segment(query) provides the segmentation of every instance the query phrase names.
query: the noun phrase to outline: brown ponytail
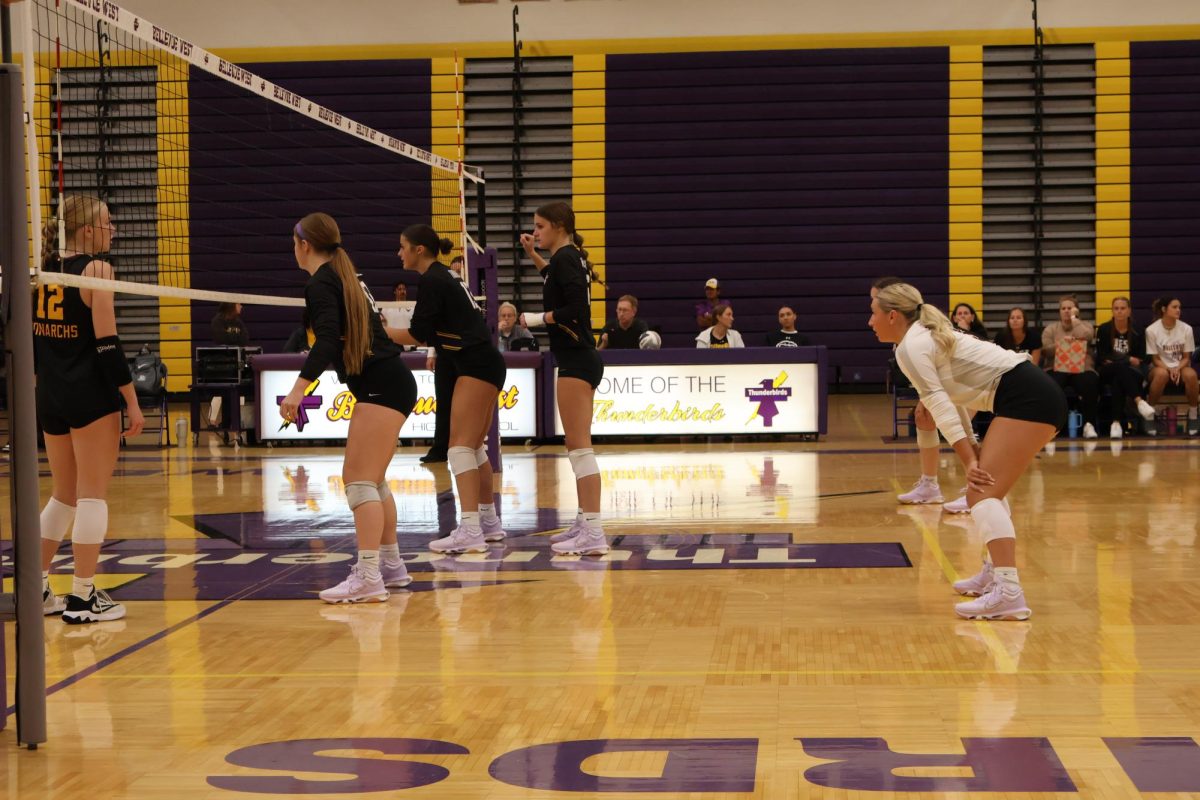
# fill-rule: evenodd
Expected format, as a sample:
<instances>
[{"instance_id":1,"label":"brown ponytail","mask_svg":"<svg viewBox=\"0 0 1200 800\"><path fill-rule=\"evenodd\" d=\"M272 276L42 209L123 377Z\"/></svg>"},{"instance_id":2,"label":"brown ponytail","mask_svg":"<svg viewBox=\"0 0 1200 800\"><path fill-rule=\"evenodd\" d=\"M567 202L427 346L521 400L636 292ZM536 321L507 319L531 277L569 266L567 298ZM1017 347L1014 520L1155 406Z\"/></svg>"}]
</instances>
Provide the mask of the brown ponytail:
<instances>
[{"instance_id":1,"label":"brown ponytail","mask_svg":"<svg viewBox=\"0 0 1200 800\"><path fill-rule=\"evenodd\" d=\"M360 283L357 271L352 261L342 246L340 231L335 220L327 214L315 212L302 219L296 227L296 236L308 242L317 253L328 256L329 262L342 284L347 327L344 332L343 359L348 376L361 374L363 362L370 353L371 335L370 312L366 293Z\"/></svg>"}]
</instances>

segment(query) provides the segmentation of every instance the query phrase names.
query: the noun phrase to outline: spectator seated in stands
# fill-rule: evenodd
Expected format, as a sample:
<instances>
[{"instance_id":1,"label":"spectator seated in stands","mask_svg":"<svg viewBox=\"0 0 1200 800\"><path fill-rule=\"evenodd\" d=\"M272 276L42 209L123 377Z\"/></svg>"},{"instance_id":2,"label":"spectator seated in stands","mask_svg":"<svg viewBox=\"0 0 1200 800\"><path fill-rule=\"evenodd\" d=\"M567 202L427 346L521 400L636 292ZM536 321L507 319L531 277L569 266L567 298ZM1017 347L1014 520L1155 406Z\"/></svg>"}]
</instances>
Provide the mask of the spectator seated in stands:
<instances>
[{"instance_id":1,"label":"spectator seated in stands","mask_svg":"<svg viewBox=\"0 0 1200 800\"><path fill-rule=\"evenodd\" d=\"M395 308L385 308L380 311L384 326L393 328L406 329L410 327L414 308L410 306ZM403 281L399 281L394 285L392 300L398 302L407 302L407 284ZM416 351L418 347L408 346L401 346L401 350Z\"/></svg>"},{"instance_id":2,"label":"spectator seated in stands","mask_svg":"<svg viewBox=\"0 0 1200 800\"><path fill-rule=\"evenodd\" d=\"M518 323L518 313L515 305L510 302L504 302L498 308L498 328L497 347L500 352L525 350L536 351L538 347L535 337L529 330Z\"/></svg>"},{"instance_id":3,"label":"spectator seated in stands","mask_svg":"<svg viewBox=\"0 0 1200 800\"><path fill-rule=\"evenodd\" d=\"M745 345L739 332L733 329L734 319L732 308L724 304L719 304L713 309L714 325L700 333L695 339L697 348L706 349L744 348Z\"/></svg>"},{"instance_id":4,"label":"spectator seated in stands","mask_svg":"<svg viewBox=\"0 0 1200 800\"><path fill-rule=\"evenodd\" d=\"M1083 438L1097 438L1096 430L1099 388L1099 379L1095 369L1090 345L1094 338L1094 329L1092 325L1078 319L1078 306L1074 295L1067 295L1059 299L1060 320L1047 326L1042 333L1042 348L1053 361L1049 375L1065 390L1070 386L1077 394L1084 423Z\"/></svg>"},{"instance_id":5,"label":"spectator seated in stands","mask_svg":"<svg viewBox=\"0 0 1200 800\"><path fill-rule=\"evenodd\" d=\"M649 329L647 323L637 317L638 307L638 299L631 295L622 295L616 305L616 319L609 322L601 334L598 349L639 349L641 337Z\"/></svg>"},{"instance_id":6,"label":"spectator seated in stands","mask_svg":"<svg viewBox=\"0 0 1200 800\"><path fill-rule=\"evenodd\" d=\"M315 342L315 335L312 331L307 307L302 313L302 325L291 333L284 347L284 353L307 353Z\"/></svg>"},{"instance_id":7,"label":"spectator seated in stands","mask_svg":"<svg viewBox=\"0 0 1200 800\"><path fill-rule=\"evenodd\" d=\"M1188 408L1187 430L1190 437L1200 435L1200 381L1191 361L1195 348L1194 332L1191 326L1181 320L1181 302L1178 297L1169 295L1154 301L1153 309L1156 321L1145 330L1146 353L1152 360L1149 376L1149 404L1154 407L1168 388L1174 387L1184 390Z\"/></svg>"},{"instance_id":8,"label":"spectator seated in stands","mask_svg":"<svg viewBox=\"0 0 1200 800\"><path fill-rule=\"evenodd\" d=\"M1020 308L1015 307L1010 310L1006 326L997 332L994 343L1003 348L1011 351L1029 354L1032 361L1035 365L1041 366L1042 354L1041 341L1033 337L1027 326L1027 318L1025 312Z\"/></svg>"},{"instance_id":9,"label":"spectator seated in stands","mask_svg":"<svg viewBox=\"0 0 1200 800\"><path fill-rule=\"evenodd\" d=\"M249 341L248 331L241 317L242 303L221 303L211 323L213 342L218 345L235 346L249 346Z\"/></svg>"},{"instance_id":10,"label":"spectator seated in stands","mask_svg":"<svg viewBox=\"0 0 1200 800\"><path fill-rule=\"evenodd\" d=\"M808 339L795 329L796 314L791 307L783 306L778 311L779 330L768 333L765 338L766 346L773 347L797 347L810 345Z\"/></svg>"},{"instance_id":11,"label":"spectator seated in stands","mask_svg":"<svg viewBox=\"0 0 1200 800\"><path fill-rule=\"evenodd\" d=\"M954 326L958 329L984 341L988 340L988 335L974 308L969 303L958 303L955 307L951 316Z\"/></svg>"},{"instance_id":12,"label":"spectator seated in stands","mask_svg":"<svg viewBox=\"0 0 1200 800\"><path fill-rule=\"evenodd\" d=\"M1112 421L1109 434L1113 438L1123 438L1122 422L1131 403L1145 420L1152 421L1155 414L1154 409L1143 397L1146 369L1146 347L1144 335L1137 329L1131 316L1131 304L1127 297L1116 297L1112 304L1112 319L1099 326L1096 338L1096 359L1101 384L1110 386Z\"/></svg>"},{"instance_id":13,"label":"spectator seated in stands","mask_svg":"<svg viewBox=\"0 0 1200 800\"><path fill-rule=\"evenodd\" d=\"M699 329L706 329L716 324L714 312L717 306L722 305L731 307L730 302L720 300L720 289L718 279L710 278L705 284L705 290L706 300L695 305L696 324Z\"/></svg>"}]
</instances>

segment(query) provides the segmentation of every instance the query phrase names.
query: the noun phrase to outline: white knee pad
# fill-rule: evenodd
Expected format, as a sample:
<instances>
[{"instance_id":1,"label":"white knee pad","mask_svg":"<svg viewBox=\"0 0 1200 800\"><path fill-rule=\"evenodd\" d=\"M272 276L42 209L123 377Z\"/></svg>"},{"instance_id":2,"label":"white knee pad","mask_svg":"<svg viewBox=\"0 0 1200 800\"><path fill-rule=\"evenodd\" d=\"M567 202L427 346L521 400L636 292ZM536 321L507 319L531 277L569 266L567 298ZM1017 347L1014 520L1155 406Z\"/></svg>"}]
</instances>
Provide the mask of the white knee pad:
<instances>
[{"instance_id":1,"label":"white knee pad","mask_svg":"<svg viewBox=\"0 0 1200 800\"><path fill-rule=\"evenodd\" d=\"M477 454L475 449L461 446L457 446L448 448L447 455L447 459L451 472L456 476L461 474L478 468Z\"/></svg>"},{"instance_id":2,"label":"white knee pad","mask_svg":"<svg viewBox=\"0 0 1200 800\"><path fill-rule=\"evenodd\" d=\"M345 491L348 504L351 510L369 502L380 502L381 498L377 484L370 481L355 481L346 484Z\"/></svg>"},{"instance_id":3,"label":"white knee pad","mask_svg":"<svg viewBox=\"0 0 1200 800\"><path fill-rule=\"evenodd\" d=\"M77 502L77 510L72 535L72 542L76 544L84 544L97 545L102 544L105 538L108 524L108 507L105 499L81 498Z\"/></svg>"},{"instance_id":4,"label":"white knee pad","mask_svg":"<svg viewBox=\"0 0 1200 800\"><path fill-rule=\"evenodd\" d=\"M393 496L387 480L385 479L377 484L378 497L381 502L385 502Z\"/></svg>"},{"instance_id":5,"label":"white knee pad","mask_svg":"<svg viewBox=\"0 0 1200 800\"><path fill-rule=\"evenodd\" d=\"M475 454L477 467L481 467L489 462L486 441L485 444L476 449Z\"/></svg>"},{"instance_id":6,"label":"white knee pad","mask_svg":"<svg viewBox=\"0 0 1200 800\"><path fill-rule=\"evenodd\" d=\"M927 430L921 428L917 428L916 439L919 449L925 449L938 448L940 443L939 436L937 429Z\"/></svg>"},{"instance_id":7,"label":"white knee pad","mask_svg":"<svg viewBox=\"0 0 1200 800\"><path fill-rule=\"evenodd\" d=\"M1015 528L1002 500L995 498L987 498L974 505L971 509L971 514L975 522L984 536L985 542L989 543L994 540L1007 538L1016 539Z\"/></svg>"},{"instance_id":8,"label":"white knee pad","mask_svg":"<svg viewBox=\"0 0 1200 800\"><path fill-rule=\"evenodd\" d=\"M62 542L76 515L76 507L65 504L52 496L40 514L40 522L41 538L49 541Z\"/></svg>"},{"instance_id":9,"label":"white knee pad","mask_svg":"<svg viewBox=\"0 0 1200 800\"><path fill-rule=\"evenodd\" d=\"M599 472L593 448L582 448L574 450L568 452L568 457L571 463L573 471L577 480L592 475L598 474Z\"/></svg>"}]
</instances>

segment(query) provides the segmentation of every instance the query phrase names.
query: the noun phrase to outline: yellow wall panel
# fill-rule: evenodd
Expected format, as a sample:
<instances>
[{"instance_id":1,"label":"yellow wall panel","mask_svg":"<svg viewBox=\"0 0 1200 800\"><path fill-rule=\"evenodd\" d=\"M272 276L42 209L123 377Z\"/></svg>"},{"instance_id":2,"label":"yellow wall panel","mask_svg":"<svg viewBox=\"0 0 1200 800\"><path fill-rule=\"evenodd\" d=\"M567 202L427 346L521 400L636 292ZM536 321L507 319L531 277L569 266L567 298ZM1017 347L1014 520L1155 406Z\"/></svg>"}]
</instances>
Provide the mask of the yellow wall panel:
<instances>
[{"instance_id":1,"label":"yellow wall panel","mask_svg":"<svg viewBox=\"0 0 1200 800\"><path fill-rule=\"evenodd\" d=\"M605 72L583 72L575 71L573 78L573 89L605 89Z\"/></svg>"},{"instance_id":2,"label":"yellow wall panel","mask_svg":"<svg viewBox=\"0 0 1200 800\"><path fill-rule=\"evenodd\" d=\"M589 107L605 108L606 104L606 97L604 89L598 90L588 89L584 90L578 89L574 89L572 95L574 108Z\"/></svg>"},{"instance_id":3,"label":"yellow wall panel","mask_svg":"<svg viewBox=\"0 0 1200 800\"><path fill-rule=\"evenodd\" d=\"M949 216L951 224L958 223L982 223L983 213L982 205L951 205L949 209Z\"/></svg>"},{"instance_id":4,"label":"yellow wall panel","mask_svg":"<svg viewBox=\"0 0 1200 800\"><path fill-rule=\"evenodd\" d=\"M1130 170L1128 166L1117 166L1109 167L1097 167L1096 172L1096 180L1097 184L1119 184L1128 185L1130 182Z\"/></svg>"},{"instance_id":5,"label":"yellow wall panel","mask_svg":"<svg viewBox=\"0 0 1200 800\"><path fill-rule=\"evenodd\" d=\"M949 233L951 241L970 240L977 240L982 241L983 237L982 222L951 222L949 229Z\"/></svg>"},{"instance_id":6,"label":"yellow wall panel","mask_svg":"<svg viewBox=\"0 0 1200 800\"><path fill-rule=\"evenodd\" d=\"M983 154L979 151L968 151L964 152L950 152L950 168L954 170L967 169L982 170L983 164Z\"/></svg>"},{"instance_id":7,"label":"yellow wall panel","mask_svg":"<svg viewBox=\"0 0 1200 800\"><path fill-rule=\"evenodd\" d=\"M950 82L969 81L982 82L983 76L983 65L981 61L970 61L972 62L950 63Z\"/></svg>"},{"instance_id":8,"label":"yellow wall panel","mask_svg":"<svg viewBox=\"0 0 1200 800\"><path fill-rule=\"evenodd\" d=\"M951 188L962 187L982 187L983 179L982 170L976 169L951 169L949 172L949 184Z\"/></svg>"},{"instance_id":9,"label":"yellow wall panel","mask_svg":"<svg viewBox=\"0 0 1200 800\"><path fill-rule=\"evenodd\" d=\"M605 115L606 110L604 106L596 107L580 107L577 105L573 108L572 115L572 120L573 124L578 125L591 124L589 125L604 124L606 120Z\"/></svg>"},{"instance_id":10,"label":"yellow wall panel","mask_svg":"<svg viewBox=\"0 0 1200 800\"><path fill-rule=\"evenodd\" d=\"M1130 277L1128 273L1097 273L1096 278L1096 287L1097 291L1119 292L1124 293L1129 291L1130 283Z\"/></svg>"},{"instance_id":11,"label":"yellow wall panel","mask_svg":"<svg viewBox=\"0 0 1200 800\"><path fill-rule=\"evenodd\" d=\"M949 149L951 153L958 152L982 152L983 148L983 140L982 133L973 133L953 134L949 136Z\"/></svg>"},{"instance_id":12,"label":"yellow wall panel","mask_svg":"<svg viewBox=\"0 0 1200 800\"><path fill-rule=\"evenodd\" d=\"M605 181L603 177L593 178L589 178L576 176L572 180L572 194L576 195L593 194L605 194Z\"/></svg>"},{"instance_id":13,"label":"yellow wall panel","mask_svg":"<svg viewBox=\"0 0 1200 800\"><path fill-rule=\"evenodd\" d=\"M950 63L955 64L965 62L982 63L983 59L983 46L980 44L968 44L966 45L953 45L949 47L949 51Z\"/></svg>"},{"instance_id":14,"label":"yellow wall panel","mask_svg":"<svg viewBox=\"0 0 1200 800\"><path fill-rule=\"evenodd\" d=\"M1096 41L1094 51L1096 60L1127 59L1130 57L1130 43L1127 41Z\"/></svg>"},{"instance_id":15,"label":"yellow wall panel","mask_svg":"<svg viewBox=\"0 0 1200 800\"><path fill-rule=\"evenodd\" d=\"M950 241L949 246L951 259L966 259L977 258L981 259L983 255L983 245L982 241Z\"/></svg>"},{"instance_id":16,"label":"yellow wall panel","mask_svg":"<svg viewBox=\"0 0 1200 800\"><path fill-rule=\"evenodd\" d=\"M603 177L605 174L605 162L601 159L582 159L573 162L573 172L575 177Z\"/></svg>"},{"instance_id":17,"label":"yellow wall panel","mask_svg":"<svg viewBox=\"0 0 1200 800\"><path fill-rule=\"evenodd\" d=\"M1096 189L1096 196L1097 202L1107 202L1128 203L1130 200L1130 188L1128 182L1123 183L1097 184Z\"/></svg>"},{"instance_id":18,"label":"yellow wall panel","mask_svg":"<svg viewBox=\"0 0 1200 800\"><path fill-rule=\"evenodd\" d=\"M1097 131L1130 131L1130 116L1128 112L1097 113L1095 116Z\"/></svg>"},{"instance_id":19,"label":"yellow wall panel","mask_svg":"<svg viewBox=\"0 0 1200 800\"><path fill-rule=\"evenodd\" d=\"M589 124L587 125L573 125L573 142L580 142L587 141L602 142L605 140L605 134L604 125Z\"/></svg>"},{"instance_id":20,"label":"yellow wall panel","mask_svg":"<svg viewBox=\"0 0 1200 800\"><path fill-rule=\"evenodd\" d=\"M1130 221L1127 219L1115 219L1113 220L1098 220L1096 226L1096 234L1097 238L1129 238L1130 234Z\"/></svg>"},{"instance_id":21,"label":"yellow wall panel","mask_svg":"<svg viewBox=\"0 0 1200 800\"><path fill-rule=\"evenodd\" d=\"M1130 246L1128 238L1097 238L1096 243L1096 252L1098 256L1105 255L1127 255L1130 250Z\"/></svg>"},{"instance_id":22,"label":"yellow wall panel","mask_svg":"<svg viewBox=\"0 0 1200 800\"><path fill-rule=\"evenodd\" d=\"M1130 148L1130 133L1128 128L1120 130L1099 131L1096 135L1096 148Z\"/></svg>"},{"instance_id":23,"label":"yellow wall panel","mask_svg":"<svg viewBox=\"0 0 1200 800\"><path fill-rule=\"evenodd\" d=\"M1103 109L1107 111L1129 111L1130 77L1098 77L1096 81L1096 91L1098 98L1103 97L1107 100L1115 103L1115 107Z\"/></svg>"},{"instance_id":24,"label":"yellow wall panel","mask_svg":"<svg viewBox=\"0 0 1200 800\"><path fill-rule=\"evenodd\" d=\"M1096 215L1098 220L1116 220L1121 219L1126 220L1130 219L1130 202L1096 202Z\"/></svg>"},{"instance_id":25,"label":"yellow wall panel","mask_svg":"<svg viewBox=\"0 0 1200 800\"><path fill-rule=\"evenodd\" d=\"M951 116L949 123L949 132L952 134L981 134L983 130L983 122L981 116Z\"/></svg>"},{"instance_id":26,"label":"yellow wall panel","mask_svg":"<svg viewBox=\"0 0 1200 800\"><path fill-rule=\"evenodd\" d=\"M598 160L603 161L605 157L605 146L603 141L584 141L574 140L572 146L572 155L573 161L577 162L581 160Z\"/></svg>"},{"instance_id":27,"label":"yellow wall panel","mask_svg":"<svg viewBox=\"0 0 1200 800\"><path fill-rule=\"evenodd\" d=\"M982 257L976 257L974 258L952 258L950 261L950 277L981 276L983 269L983 262Z\"/></svg>"},{"instance_id":28,"label":"yellow wall panel","mask_svg":"<svg viewBox=\"0 0 1200 800\"><path fill-rule=\"evenodd\" d=\"M1104 273L1115 273L1122 272L1128 274L1130 270L1130 257L1128 253L1098 256L1096 260L1097 274Z\"/></svg>"},{"instance_id":29,"label":"yellow wall panel","mask_svg":"<svg viewBox=\"0 0 1200 800\"><path fill-rule=\"evenodd\" d=\"M1098 92L1096 100L1096 110L1097 114L1106 113L1129 113L1130 109L1130 100L1128 94L1128 82L1126 79L1125 84L1126 94L1099 94L1099 85L1097 88ZM1105 81L1110 80L1119 81L1123 79L1105 79Z\"/></svg>"},{"instance_id":30,"label":"yellow wall panel","mask_svg":"<svg viewBox=\"0 0 1200 800\"><path fill-rule=\"evenodd\" d=\"M1096 162L1097 166L1130 166L1130 156L1129 147L1124 148L1098 148L1096 151Z\"/></svg>"},{"instance_id":31,"label":"yellow wall panel","mask_svg":"<svg viewBox=\"0 0 1200 800\"><path fill-rule=\"evenodd\" d=\"M982 186L972 186L970 187L952 187L949 192L949 201L951 205L977 205L982 206L983 193ZM982 218L982 211L979 216Z\"/></svg>"}]
</instances>

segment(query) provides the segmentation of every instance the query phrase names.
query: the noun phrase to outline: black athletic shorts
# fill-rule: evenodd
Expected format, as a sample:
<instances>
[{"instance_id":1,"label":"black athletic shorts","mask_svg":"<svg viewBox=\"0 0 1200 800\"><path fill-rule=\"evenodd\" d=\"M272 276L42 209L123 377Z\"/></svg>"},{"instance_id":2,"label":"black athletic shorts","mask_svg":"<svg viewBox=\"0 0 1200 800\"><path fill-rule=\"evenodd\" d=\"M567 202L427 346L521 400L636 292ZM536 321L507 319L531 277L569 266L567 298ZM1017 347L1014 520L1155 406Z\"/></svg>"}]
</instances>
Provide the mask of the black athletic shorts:
<instances>
[{"instance_id":1,"label":"black athletic shorts","mask_svg":"<svg viewBox=\"0 0 1200 800\"><path fill-rule=\"evenodd\" d=\"M383 406L397 411L406 416L411 414L417 399L417 388L415 380L411 372L398 356L370 363L362 374L347 377L347 385L355 397L356 403L366 403Z\"/></svg>"},{"instance_id":2,"label":"black athletic shorts","mask_svg":"<svg viewBox=\"0 0 1200 800\"><path fill-rule=\"evenodd\" d=\"M451 357L459 377L465 376L491 383L500 391L504 389L506 377L506 366L503 357L495 347L489 344L480 344L458 351L446 350L445 354Z\"/></svg>"},{"instance_id":3,"label":"black athletic shorts","mask_svg":"<svg viewBox=\"0 0 1200 800\"><path fill-rule=\"evenodd\" d=\"M566 348L552 351L559 369L558 377L584 380L594 389L598 387L603 377L604 371L604 365L598 350L591 348Z\"/></svg>"},{"instance_id":4,"label":"black athletic shorts","mask_svg":"<svg viewBox=\"0 0 1200 800\"><path fill-rule=\"evenodd\" d=\"M54 391L47 381L39 381L36 392L37 414L44 433L50 435L67 435L74 429L80 429L108 415L120 410L123 406L119 390L98 379L85 386L72 386L70 390Z\"/></svg>"},{"instance_id":5,"label":"black athletic shorts","mask_svg":"<svg viewBox=\"0 0 1200 800\"><path fill-rule=\"evenodd\" d=\"M1042 370L1029 361L1024 361L1002 376L994 396L993 411L995 416L1053 425L1056 430L1061 430L1067 421L1067 402L1062 389Z\"/></svg>"}]
</instances>

